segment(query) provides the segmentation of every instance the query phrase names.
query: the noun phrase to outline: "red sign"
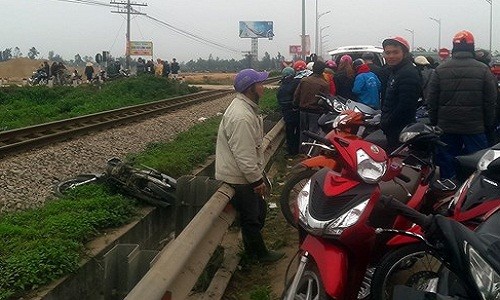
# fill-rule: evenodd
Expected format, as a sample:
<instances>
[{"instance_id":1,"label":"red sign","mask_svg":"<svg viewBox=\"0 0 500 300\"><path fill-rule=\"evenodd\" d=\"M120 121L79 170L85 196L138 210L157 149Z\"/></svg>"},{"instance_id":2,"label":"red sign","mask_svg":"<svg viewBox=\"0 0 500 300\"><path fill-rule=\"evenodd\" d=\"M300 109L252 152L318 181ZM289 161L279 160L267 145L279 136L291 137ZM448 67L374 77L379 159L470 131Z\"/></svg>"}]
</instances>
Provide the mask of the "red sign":
<instances>
[{"instance_id":1,"label":"red sign","mask_svg":"<svg viewBox=\"0 0 500 300\"><path fill-rule=\"evenodd\" d=\"M289 48L289 53L292 54L300 54L302 53L302 49L301 45L290 45Z\"/></svg>"},{"instance_id":2,"label":"red sign","mask_svg":"<svg viewBox=\"0 0 500 300\"><path fill-rule=\"evenodd\" d=\"M449 50L446 48L441 48L438 53L439 57L443 60L449 57L450 55L450 50Z\"/></svg>"}]
</instances>

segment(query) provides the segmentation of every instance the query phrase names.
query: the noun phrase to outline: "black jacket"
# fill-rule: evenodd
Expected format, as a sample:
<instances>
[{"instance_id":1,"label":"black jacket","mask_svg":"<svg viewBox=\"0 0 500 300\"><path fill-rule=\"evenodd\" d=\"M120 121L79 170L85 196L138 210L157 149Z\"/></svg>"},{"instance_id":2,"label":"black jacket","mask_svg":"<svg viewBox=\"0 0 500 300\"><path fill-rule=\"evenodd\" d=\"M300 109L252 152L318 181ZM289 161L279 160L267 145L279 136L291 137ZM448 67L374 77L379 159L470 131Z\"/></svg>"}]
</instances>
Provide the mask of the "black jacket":
<instances>
[{"instance_id":1,"label":"black jacket","mask_svg":"<svg viewBox=\"0 0 500 300\"><path fill-rule=\"evenodd\" d=\"M354 77L349 77L345 71L339 71L334 74L334 81L336 89L336 94L342 97L347 98L353 100L357 100L358 98L352 91L352 90L354 83L355 78Z\"/></svg>"},{"instance_id":2,"label":"black jacket","mask_svg":"<svg viewBox=\"0 0 500 300\"><path fill-rule=\"evenodd\" d=\"M382 112L381 119L381 127L386 135L398 135L405 126L415 122L416 109L418 100L421 94L421 83L420 76L417 70L409 58L405 58L402 62L395 66L390 67L390 72L385 93L385 97L382 102L381 108Z\"/></svg>"},{"instance_id":3,"label":"black jacket","mask_svg":"<svg viewBox=\"0 0 500 300\"><path fill-rule=\"evenodd\" d=\"M284 78L281 80L281 84L277 92L277 99L281 109L283 116L285 122L297 122L299 117L298 107L294 107L293 102L294 97L294 93L301 79L294 79L293 75Z\"/></svg>"},{"instance_id":4,"label":"black jacket","mask_svg":"<svg viewBox=\"0 0 500 300\"><path fill-rule=\"evenodd\" d=\"M469 52L454 52L451 60L439 65L435 70L430 83L428 101L431 124L440 126L445 133L458 134L475 134L484 133L486 128L490 127L494 124L497 89L495 79L486 65L474 59L473 54Z\"/></svg>"}]
</instances>

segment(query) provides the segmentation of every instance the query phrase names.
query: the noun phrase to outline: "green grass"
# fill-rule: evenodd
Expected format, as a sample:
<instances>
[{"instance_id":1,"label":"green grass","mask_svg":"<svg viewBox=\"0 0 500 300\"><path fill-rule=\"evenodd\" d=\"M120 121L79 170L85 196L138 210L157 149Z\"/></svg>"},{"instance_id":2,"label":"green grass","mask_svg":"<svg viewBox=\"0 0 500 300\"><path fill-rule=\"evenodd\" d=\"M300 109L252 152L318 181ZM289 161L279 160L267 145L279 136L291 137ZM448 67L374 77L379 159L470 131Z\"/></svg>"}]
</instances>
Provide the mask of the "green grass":
<instances>
[{"instance_id":1,"label":"green grass","mask_svg":"<svg viewBox=\"0 0 500 300\"><path fill-rule=\"evenodd\" d=\"M178 81L150 76L140 76L121 80L112 81L105 84L100 88L92 85L83 85L76 87L57 86L52 88L40 86L30 87L9 87L0 89L0 130L7 130L39 124L118 108L126 106L135 105L186 94L199 90Z\"/></svg>"},{"instance_id":2,"label":"green grass","mask_svg":"<svg viewBox=\"0 0 500 300\"><path fill-rule=\"evenodd\" d=\"M263 114L269 114L275 112L279 110L279 105L277 101L276 95L277 91L276 89L270 89L266 88L263 96L259 101L259 105Z\"/></svg>"},{"instance_id":3,"label":"green grass","mask_svg":"<svg viewBox=\"0 0 500 300\"><path fill-rule=\"evenodd\" d=\"M7 299L46 284L77 269L84 254L84 243L99 234L102 230L120 226L129 222L135 215L136 208L133 201L118 195L112 195L104 187L95 185L88 185L73 191L67 197L47 203L43 208L39 209L3 215L0 221L0 274L0 299Z\"/></svg>"},{"instance_id":4,"label":"green grass","mask_svg":"<svg viewBox=\"0 0 500 300\"><path fill-rule=\"evenodd\" d=\"M137 209L132 200L112 193L107 189L98 185L81 186L63 199L48 202L45 206L39 209L2 215L0 221L0 300L9 299L46 284L76 270L85 254L84 243L96 236L105 229L120 226L127 223L136 215ZM215 152L216 136L221 117L213 117L181 133L171 142L150 144L144 152L129 155L128 161L136 165L143 164L175 177L191 173L193 169ZM275 92L268 90L260 105L270 109L276 104ZM267 290L263 287L262 291L256 291L255 299L266 299Z\"/></svg>"}]
</instances>

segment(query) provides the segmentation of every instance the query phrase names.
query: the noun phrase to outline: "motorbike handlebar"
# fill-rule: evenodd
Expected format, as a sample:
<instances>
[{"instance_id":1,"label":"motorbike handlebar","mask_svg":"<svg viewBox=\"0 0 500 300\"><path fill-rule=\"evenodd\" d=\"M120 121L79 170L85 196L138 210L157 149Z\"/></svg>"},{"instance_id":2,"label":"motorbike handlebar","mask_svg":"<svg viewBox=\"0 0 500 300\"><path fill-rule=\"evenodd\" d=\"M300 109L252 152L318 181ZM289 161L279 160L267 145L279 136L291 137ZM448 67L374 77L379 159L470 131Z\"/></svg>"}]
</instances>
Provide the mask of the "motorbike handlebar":
<instances>
[{"instance_id":1,"label":"motorbike handlebar","mask_svg":"<svg viewBox=\"0 0 500 300\"><path fill-rule=\"evenodd\" d=\"M332 146L332 143L327 139L326 138L319 135L315 133L308 131L303 131L303 133L304 135L313 139L319 141L324 144L328 146Z\"/></svg>"},{"instance_id":2,"label":"motorbike handlebar","mask_svg":"<svg viewBox=\"0 0 500 300\"><path fill-rule=\"evenodd\" d=\"M430 226L432 221L432 216L428 216L421 213L414 209L395 199L391 196L387 196L383 195L380 200L380 202L386 209L397 211L401 215L420 226L426 231Z\"/></svg>"}]
</instances>

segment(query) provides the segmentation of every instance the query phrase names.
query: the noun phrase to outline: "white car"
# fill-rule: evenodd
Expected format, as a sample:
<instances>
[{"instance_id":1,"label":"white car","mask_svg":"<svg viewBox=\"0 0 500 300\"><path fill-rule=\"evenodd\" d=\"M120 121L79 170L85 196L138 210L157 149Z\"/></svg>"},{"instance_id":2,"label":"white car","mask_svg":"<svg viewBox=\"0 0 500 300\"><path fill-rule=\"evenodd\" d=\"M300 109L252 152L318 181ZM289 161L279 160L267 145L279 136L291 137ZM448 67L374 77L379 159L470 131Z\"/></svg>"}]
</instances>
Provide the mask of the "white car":
<instances>
[{"instance_id":1,"label":"white car","mask_svg":"<svg viewBox=\"0 0 500 300\"><path fill-rule=\"evenodd\" d=\"M374 64L381 66L385 64L385 60L383 56L383 48L369 45L356 45L354 46L348 46L340 47L328 52L328 53L335 62L339 65L340 59L342 56L347 54L351 56L353 60L361 58L362 54L366 52L370 52L374 54Z\"/></svg>"}]
</instances>

